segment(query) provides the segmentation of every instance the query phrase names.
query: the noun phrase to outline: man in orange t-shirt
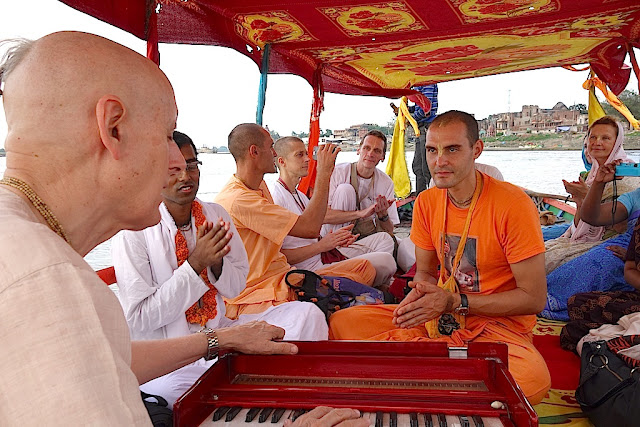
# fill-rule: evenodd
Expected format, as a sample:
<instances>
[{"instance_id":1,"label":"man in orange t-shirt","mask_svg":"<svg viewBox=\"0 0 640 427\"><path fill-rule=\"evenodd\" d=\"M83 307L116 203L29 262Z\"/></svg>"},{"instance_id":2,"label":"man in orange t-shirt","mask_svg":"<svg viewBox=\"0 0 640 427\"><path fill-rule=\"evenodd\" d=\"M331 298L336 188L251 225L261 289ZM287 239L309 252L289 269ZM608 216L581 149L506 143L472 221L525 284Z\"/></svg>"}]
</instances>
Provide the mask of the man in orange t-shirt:
<instances>
[{"instance_id":1,"label":"man in orange t-shirt","mask_svg":"<svg viewBox=\"0 0 640 427\"><path fill-rule=\"evenodd\" d=\"M463 345L469 341L506 342L509 348L509 369L532 404L540 403L550 386L550 376L544 360L532 343L532 331L536 321L535 314L543 309L546 299L546 282L544 266L544 246L537 212L529 197L518 187L492 178L475 170L474 163L483 150L483 143L478 137L477 123L471 115L457 111L450 111L437 117L429 127L426 143L427 159L436 187L422 192L415 202L411 238L416 246L417 273L410 285L413 289L398 306L355 307L337 312L330 318L330 338L405 341L432 339L443 340L452 345ZM443 270L440 285L452 275L459 292L449 292L439 287L439 264ZM465 244L457 255L461 239ZM469 218L468 231L464 232Z\"/></svg>"}]
</instances>

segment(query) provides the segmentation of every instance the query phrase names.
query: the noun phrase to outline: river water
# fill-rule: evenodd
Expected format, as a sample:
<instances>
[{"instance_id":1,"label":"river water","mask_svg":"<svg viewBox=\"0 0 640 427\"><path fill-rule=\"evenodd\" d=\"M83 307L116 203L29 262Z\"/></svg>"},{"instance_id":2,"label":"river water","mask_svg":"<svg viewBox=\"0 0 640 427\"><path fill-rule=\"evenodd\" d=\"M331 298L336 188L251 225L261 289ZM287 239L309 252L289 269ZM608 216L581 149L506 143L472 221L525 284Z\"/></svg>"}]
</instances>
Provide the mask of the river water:
<instances>
[{"instance_id":1,"label":"river water","mask_svg":"<svg viewBox=\"0 0 640 427\"><path fill-rule=\"evenodd\" d=\"M519 151L484 151L479 158L478 162L489 164L498 168L502 173L506 181L539 192L566 195L561 179L575 180L584 168L579 151L545 151L521 150ZM212 201L235 171L235 163L231 155L227 153L219 154L200 154L199 158L202 162L200 188L198 196L205 201ZM110 243L107 241L94 249L85 259L93 268L98 269L111 265ZM357 161L357 154L353 152L340 152L338 158L338 163ZM413 158L413 151L408 151L406 157L413 189L415 185L415 177L411 169L411 162ZM271 188L277 179L277 174L271 174L264 177L267 183ZM0 173L4 173L6 158L2 157L0 161ZM640 152L631 152L630 154L637 162ZM384 170L386 165L386 160L379 167Z\"/></svg>"}]
</instances>

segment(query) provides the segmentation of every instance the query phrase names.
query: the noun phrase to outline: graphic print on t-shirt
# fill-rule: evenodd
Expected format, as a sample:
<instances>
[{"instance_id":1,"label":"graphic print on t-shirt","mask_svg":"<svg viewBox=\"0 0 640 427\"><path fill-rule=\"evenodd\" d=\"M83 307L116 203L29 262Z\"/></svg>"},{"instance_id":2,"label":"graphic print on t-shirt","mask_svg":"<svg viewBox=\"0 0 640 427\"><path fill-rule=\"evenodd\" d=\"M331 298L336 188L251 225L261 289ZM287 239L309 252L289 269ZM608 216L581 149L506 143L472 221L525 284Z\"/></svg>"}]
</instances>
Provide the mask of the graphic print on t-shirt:
<instances>
[{"instance_id":1,"label":"graphic print on t-shirt","mask_svg":"<svg viewBox=\"0 0 640 427\"><path fill-rule=\"evenodd\" d=\"M463 254L460 261L460 265L455 275L456 282L462 292L479 292L481 288L479 280L479 276L477 268L477 254L476 250L477 244L477 238L467 237L466 243ZM451 274L452 266L461 237L458 235L451 235L447 234L445 237L444 252L444 265L447 271Z\"/></svg>"}]
</instances>

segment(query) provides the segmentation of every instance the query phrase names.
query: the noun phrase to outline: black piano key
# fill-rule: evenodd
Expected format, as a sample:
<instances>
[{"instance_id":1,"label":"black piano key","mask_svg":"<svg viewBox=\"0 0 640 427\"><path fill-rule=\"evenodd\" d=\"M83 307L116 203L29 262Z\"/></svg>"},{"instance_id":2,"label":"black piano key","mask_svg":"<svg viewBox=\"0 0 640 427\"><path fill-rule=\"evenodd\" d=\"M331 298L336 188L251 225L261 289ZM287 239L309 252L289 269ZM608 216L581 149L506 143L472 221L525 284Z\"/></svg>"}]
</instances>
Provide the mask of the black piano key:
<instances>
[{"instance_id":1,"label":"black piano key","mask_svg":"<svg viewBox=\"0 0 640 427\"><path fill-rule=\"evenodd\" d=\"M446 416L443 414L439 414L437 415L439 427L448 427L447 421L446 420Z\"/></svg>"},{"instance_id":2,"label":"black piano key","mask_svg":"<svg viewBox=\"0 0 640 427\"><path fill-rule=\"evenodd\" d=\"M381 411L377 411L376 414L375 427L383 427L383 414Z\"/></svg>"},{"instance_id":3,"label":"black piano key","mask_svg":"<svg viewBox=\"0 0 640 427\"><path fill-rule=\"evenodd\" d=\"M424 413L423 415L425 423L425 427L433 427L432 415L429 413Z\"/></svg>"},{"instance_id":4,"label":"black piano key","mask_svg":"<svg viewBox=\"0 0 640 427\"><path fill-rule=\"evenodd\" d=\"M279 408L274 411L272 416L271 419L271 423L277 423L282 417L285 411L285 409L283 408Z\"/></svg>"},{"instance_id":5,"label":"black piano key","mask_svg":"<svg viewBox=\"0 0 640 427\"><path fill-rule=\"evenodd\" d=\"M397 412L390 412L390 427L398 427L397 416Z\"/></svg>"},{"instance_id":6,"label":"black piano key","mask_svg":"<svg viewBox=\"0 0 640 427\"><path fill-rule=\"evenodd\" d=\"M233 420L238 414L242 409L241 407L232 407L227 413L225 418L225 422L229 422Z\"/></svg>"},{"instance_id":7,"label":"black piano key","mask_svg":"<svg viewBox=\"0 0 640 427\"><path fill-rule=\"evenodd\" d=\"M474 422L476 427L484 427L484 424L481 417L477 415L473 415L472 418Z\"/></svg>"},{"instance_id":8,"label":"black piano key","mask_svg":"<svg viewBox=\"0 0 640 427\"><path fill-rule=\"evenodd\" d=\"M273 410L273 408L264 408L260 413L258 420L259 423L264 423L269 417L269 416Z\"/></svg>"},{"instance_id":9,"label":"black piano key","mask_svg":"<svg viewBox=\"0 0 640 427\"><path fill-rule=\"evenodd\" d=\"M308 411L304 410L306 409L298 409L294 411L293 411L290 418L291 418L291 421L296 421L296 419Z\"/></svg>"},{"instance_id":10,"label":"black piano key","mask_svg":"<svg viewBox=\"0 0 640 427\"><path fill-rule=\"evenodd\" d=\"M220 407L214 412L212 420L215 422L216 421L218 421L223 418L225 414L229 411L230 407L225 406L221 406L223 407Z\"/></svg>"},{"instance_id":11,"label":"black piano key","mask_svg":"<svg viewBox=\"0 0 640 427\"><path fill-rule=\"evenodd\" d=\"M260 411L260 408L254 407L255 408L251 408L248 412L245 419L245 422L252 422L257 415Z\"/></svg>"},{"instance_id":12,"label":"black piano key","mask_svg":"<svg viewBox=\"0 0 640 427\"><path fill-rule=\"evenodd\" d=\"M469 419L467 416L463 415L459 415L459 416L461 427L470 427L470 424Z\"/></svg>"},{"instance_id":13,"label":"black piano key","mask_svg":"<svg viewBox=\"0 0 640 427\"><path fill-rule=\"evenodd\" d=\"M419 425L418 420L417 413L410 413L410 427L418 427Z\"/></svg>"}]
</instances>

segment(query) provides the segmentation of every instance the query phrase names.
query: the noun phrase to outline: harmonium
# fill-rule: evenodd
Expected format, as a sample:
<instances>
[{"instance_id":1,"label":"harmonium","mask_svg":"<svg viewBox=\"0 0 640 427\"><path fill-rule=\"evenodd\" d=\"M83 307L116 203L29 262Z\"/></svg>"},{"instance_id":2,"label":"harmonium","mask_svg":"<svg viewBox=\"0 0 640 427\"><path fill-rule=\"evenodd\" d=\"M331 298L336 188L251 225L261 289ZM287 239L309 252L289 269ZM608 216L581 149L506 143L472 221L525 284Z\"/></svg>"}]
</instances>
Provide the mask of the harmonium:
<instances>
[{"instance_id":1,"label":"harmonium","mask_svg":"<svg viewBox=\"0 0 640 427\"><path fill-rule=\"evenodd\" d=\"M299 353L295 355L248 355L233 353L224 354L174 405L174 426L279 426L318 406L357 409L374 427L445 427L538 426L537 415L508 371L507 345L500 343L469 343L468 347L450 347L440 342L377 342L326 341L322 342L298 342Z\"/></svg>"}]
</instances>

